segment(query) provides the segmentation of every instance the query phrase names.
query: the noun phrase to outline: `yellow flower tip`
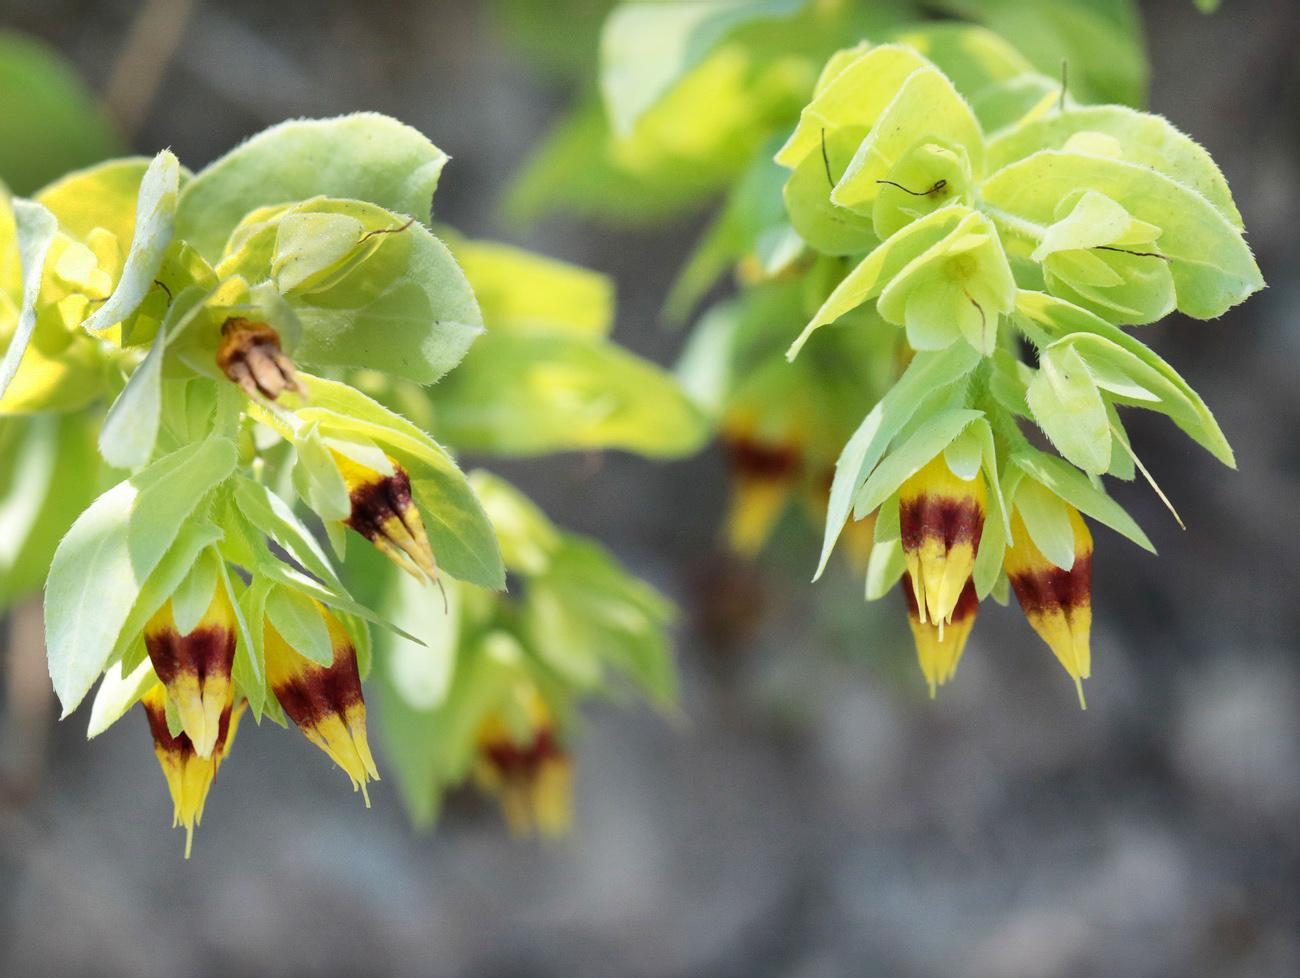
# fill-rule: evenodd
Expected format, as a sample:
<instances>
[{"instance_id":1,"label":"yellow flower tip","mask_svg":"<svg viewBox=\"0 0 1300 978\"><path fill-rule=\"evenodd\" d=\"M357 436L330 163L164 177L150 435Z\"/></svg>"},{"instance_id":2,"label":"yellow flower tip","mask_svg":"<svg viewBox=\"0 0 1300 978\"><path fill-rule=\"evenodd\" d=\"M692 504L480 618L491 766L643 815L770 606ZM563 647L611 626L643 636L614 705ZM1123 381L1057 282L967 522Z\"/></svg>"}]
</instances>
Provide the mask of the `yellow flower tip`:
<instances>
[{"instance_id":1,"label":"yellow flower tip","mask_svg":"<svg viewBox=\"0 0 1300 978\"><path fill-rule=\"evenodd\" d=\"M403 467L390 457L393 475L386 475L358 463L339 452L330 450L349 491L352 508L351 515L343 522L366 538L389 559L418 579L436 582L438 577L437 567L421 516L413 501L409 475Z\"/></svg>"},{"instance_id":2,"label":"yellow flower tip","mask_svg":"<svg viewBox=\"0 0 1300 978\"><path fill-rule=\"evenodd\" d=\"M214 730L215 740L209 756L201 756L185 731L174 737L170 733L166 717L166 692L162 683L157 683L141 698L154 744L156 754L165 777L173 804L173 827L182 826L186 829L185 858L191 857L194 826L200 825L208 794L217 774L221 761L232 745L237 725L246 703L242 699L238 705L223 712Z\"/></svg>"},{"instance_id":3,"label":"yellow flower tip","mask_svg":"<svg viewBox=\"0 0 1300 978\"><path fill-rule=\"evenodd\" d=\"M521 838L535 835L554 838L568 834L572 825L572 781L571 762L547 738L548 732L542 731L530 746L520 747L513 744L499 744L483 750L476 772L478 783L497 798L511 835Z\"/></svg>"},{"instance_id":4,"label":"yellow flower tip","mask_svg":"<svg viewBox=\"0 0 1300 978\"><path fill-rule=\"evenodd\" d=\"M920 667L929 687L931 698L935 698L938 688L953 678L973 626L978 610L978 602L973 583L968 579L954 607L951 618L946 627L944 622L924 621L921 616L921 607L916 598L910 577L905 573L902 588Z\"/></svg>"},{"instance_id":5,"label":"yellow flower tip","mask_svg":"<svg viewBox=\"0 0 1300 978\"><path fill-rule=\"evenodd\" d=\"M733 480L732 498L727 521L728 540L733 550L742 556L753 557L766 542L788 502L794 482L802 465L801 451L794 443L775 444L760 441L749 435L733 433L725 439Z\"/></svg>"},{"instance_id":6,"label":"yellow flower tip","mask_svg":"<svg viewBox=\"0 0 1300 978\"><path fill-rule=\"evenodd\" d=\"M223 322L216 360L218 368L250 397L255 399L260 395L272 401L287 390L292 391L305 398L308 392L297 376L292 360L283 353L279 334L266 323L253 322L241 317L229 317Z\"/></svg>"},{"instance_id":7,"label":"yellow flower tip","mask_svg":"<svg viewBox=\"0 0 1300 978\"><path fill-rule=\"evenodd\" d=\"M538 836L553 838L568 834L572 825L572 762L556 738L545 703L534 689L525 704L532 722L531 730L523 737L509 727L503 714L494 714L483 724L478 736L478 752L473 772L476 783L496 798L512 835L516 837Z\"/></svg>"},{"instance_id":8,"label":"yellow flower tip","mask_svg":"<svg viewBox=\"0 0 1300 978\"><path fill-rule=\"evenodd\" d=\"M153 615L145 627L144 640L151 662L175 707L183 729L200 757L211 757L219 736L222 718L234 703L234 687L231 677L236 641L236 621L232 603L224 584L219 583L207 610L192 631L180 636L175 623L170 599Z\"/></svg>"},{"instance_id":9,"label":"yellow flower tip","mask_svg":"<svg viewBox=\"0 0 1300 978\"><path fill-rule=\"evenodd\" d=\"M369 807L366 783L379 777L366 734L366 714L354 646L342 623L318 602L316 606L326 622L334 652L333 663L323 667L296 652L267 620L264 624L264 644L268 683L284 711L309 740L330 757L349 777L355 790L361 790Z\"/></svg>"},{"instance_id":10,"label":"yellow flower tip","mask_svg":"<svg viewBox=\"0 0 1300 978\"><path fill-rule=\"evenodd\" d=\"M973 570L985 519L987 491L982 472L968 482L956 477L940 454L903 483L899 492L899 518L905 564L912 581L921 622L944 623L949 621Z\"/></svg>"},{"instance_id":11,"label":"yellow flower tip","mask_svg":"<svg viewBox=\"0 0 1300 978\"><path fill-rule=\"evenodd\" d=\"M1007 551L1004 566L1012 587L1029 623L1048 645L1079 688L1081 705L1083 701L1081 680L1089 677L1091 665L1090 644L1091 611L1092 538L1085 522L1075 508L1067 506L1074 537L1075 558L1069 571L1056 566L1046 558L1032 541L1018 510L1012 516L1012 545Z\"/></svg>"},{"instance_id":12,"label":"yellow flower tip","mask_svg":"<svg viewBox=\"0 0 1300 978\"><path fill-rule=\"evenodd\" d=\"M1082 685L1082 677L1076 675L1074 679L1076 686L1081 710L1086 710L1087 708L1086 702Z\"/></svg>"}]
</instances>

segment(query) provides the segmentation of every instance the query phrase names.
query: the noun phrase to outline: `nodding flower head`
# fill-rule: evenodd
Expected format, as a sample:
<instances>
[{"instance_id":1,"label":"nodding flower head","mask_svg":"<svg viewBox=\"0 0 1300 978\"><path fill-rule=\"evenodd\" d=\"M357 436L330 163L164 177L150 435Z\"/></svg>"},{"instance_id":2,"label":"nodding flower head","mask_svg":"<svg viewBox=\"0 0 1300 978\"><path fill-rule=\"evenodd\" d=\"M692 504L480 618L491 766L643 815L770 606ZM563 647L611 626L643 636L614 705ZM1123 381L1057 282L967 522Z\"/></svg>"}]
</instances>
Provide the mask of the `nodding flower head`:
<instances>
[{"instance_id":1,"label":"nodding flower head","mask_svg":"<svg viewBox=\"0 0 1300 978\"><path fill-rule=\"evenodd\" d=\"M761 440L748 431L736 430L725 436L733 483L730 511L727 518L728 536L733 550L744 556L753 556L762 548L787 504L803 465L802 450L794 440L779 441Z\"/></svg>"},{"instance_id":2,"label":"nodding flower head","mask_svg":"<svg viewBox=\"0 0 1300 978\"><path fill-rule=\"evenodd\" d=\"M216 739L208 756L199 756L189 735L182 732L173 738L166 717L166 695L163 684L157 683L141 698L154 742L155 751L167 781L174 808L173 826L182 825L186 828L185 858L190 857L194 827L200 824L207 796L222 760L231 747L240 716L246 704L242 699L234 708L227 706L220 715Z\"/></svg>"},{"instance_id":3,"label":"nodding flower head","mask_svg":"<svg viewBox=\"0 0 1300 978\"><path fill-rule=\"evenodd\" d=\"M942 639L944 626L952 621L955 609L973 570L985 518L986 490L983 474L977 473L969 482L956 477L941 453L903 483L899 492L899 512L902 547L920 621L937 625Z\"/></svg>"},{"instance_id":4,"label":"nodding flower head","mask_svg":"<svg viewBox=\"0 0 1300 978\"><path fill-rule=\"evenodd\" d=\"M500 712L491 715L481 728L478 737L478 752L473 774L477 783L497 798L512 834L519 836L535 834L551 837L562 835L570 829L572 821L572 769L569 755L557 741L547 708L536 691L530 691L528 710L532 721L526 730L514 730Z\"/></svg>"},{"instance_id":5,"label":"nodding flower head","mask_svg":"<svg viewBox=\"0 0 1300 978\"><path fill-rule=\"evenodd\" d=\"M228 317L221 326L221 339L216 357L217 367L252 398L261 395L273 401L284 391L290 390L306 398L308 392L299 379L292 361L282 350L279 334L266 323L253 322L241 317Z\"/></svg>"},{"instance_id":6,"label":"nodding flower head","mask_svg":"<svg viewBox=\"0 0 1300 978\"><path fill-rule=\"evenodd\" d=\"M973 582L968 578L959 595L946 628L921 618L910 575L905 572L902 587L920 666L928 684L931 697L936 695L937 688L953 677L974 623L979 603Z\"/></svg>"},{"instance_id":7,"label":"nodding flower head","mask_svg":"<svg viewBox=\"0 0 1300 978\"><path fill-rule=\"evenodd\" d=\"M1013 512L1011 527L1013 541L1005 556L1004 567L1017 598L1029 622L1049 646L1077 684L1081 706L1084 702L1081 680L1090 676L1091 583L1093 543L1087 525L1076 509L1066 504L1074 539L1074 558L1071 568L1061 568L1047 559L1032 540L1018 509Z\"/></svg>"},{"instance_id":8,"label":"nodding flower head","mask_svg":"<svg viewBox=\"0 0 1300 978\"><path fill-rule=\"evenodd\" d=\"M199 756L206 758L211 754L219 735L220 718L229 711L235 697L231 674L236 645L237 624L231 599L224 583L218 582L209 607L195 627L183 636L177 629L171 600L166 601L146 624L144 632L145 645L155 672L164 685L185 733Z\"/></svg>"},{"instance_id":9,"label":"nodding flower head","mask_svg":"<svg viewBox=\"0 0 1300 978\"><path fill-rule=\"evenodd\" d=\"M437 567L419 511L413 501L409 475L399 463L389 457L393 471L390 475L374 470L331 448L331 453L348 489L352 508L351 515L343 522L361 534L393 562L419 579L437 580Z\"/></svg>"},{"instance_id":10,"label":"nodding flower head","mask_svg":"<svg viewBox=\"0 0 1300 978\"><path fill-rule=\"evenodd\" d=\"M319 665L296 652L268 620L264 624L264 647L268 683L281 707L310 741L318 746L348 774L355 790L360 789L369 807L366 783L379 777L368 744L366 729L366 715L354 644L339 620L318 602L316 606L326 623L334 654L332 664L325 666Z\"/></svg>"}]
</instances>

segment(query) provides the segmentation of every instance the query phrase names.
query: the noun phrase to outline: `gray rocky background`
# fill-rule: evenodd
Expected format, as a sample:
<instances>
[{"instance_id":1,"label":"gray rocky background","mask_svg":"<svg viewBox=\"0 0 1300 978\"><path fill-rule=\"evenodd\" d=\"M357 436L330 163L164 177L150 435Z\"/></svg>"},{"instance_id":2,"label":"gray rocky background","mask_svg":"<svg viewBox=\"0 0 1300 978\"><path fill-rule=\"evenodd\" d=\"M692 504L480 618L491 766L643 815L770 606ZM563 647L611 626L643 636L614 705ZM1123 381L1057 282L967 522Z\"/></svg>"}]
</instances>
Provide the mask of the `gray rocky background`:
<instances>
[{"instance_id":1,"label":"gray rocky background","mask_svg":"<svg viewBox=\"0 0 1300 978\"><path fill-rule=\"evenodd\" d=\"M686 721L676 726L643 709L594 708L580 752L574 837L551 846L510 843L491 804L458 795L436 835L413 834L390 781L374 786L370 811L305 739L248 725L211 801L187 863L143 722L127 720L87 745L82 716L54 726L42 669L9 650L0 727L0 975L379 975L568 978L876 978L1282 978L1300 973L1300 442L1300 166L1300 11L1293 0L1229 0L1209 19L1185 0L1144 3L1153 63L1152 106L1208 146L1228 175L1271 288L1216 324L1172 319L1143 333L1208 400L1238 452L1240 472L1224 470L1161 419L1133 419L1132 436L1189 526L1181 532L1141 484L1113 490L1151 532L1158 560L1104 531L1097 533L1094 659L1088 711L1079 712L1071 684L1014 609L985 608L955 684L926 699L895 602L865 607L847 574L810 588L811 544L789 530L783 556L747 573L711 549L724 504L719 454L665 466L617 455L498 465L567 526L595 534L687 609L678 632ZM494 209L511 173L570 95L505 46L484 3L209 0L194 7L153 104L138 106L137 151L170 146L195 170L247 135L286 117L375 108L417 126L453 155L436 200L438 216L472 235L502 237L610 273L619 282L619 340L667 363L681 340L657 327L657 304L699 226L649 233L612 233L555 219L524 235L497 222ZM50 40L98 90L106 86L139 6L135 0L0 0L0 22Z\"/></svg>"}]
</instances>

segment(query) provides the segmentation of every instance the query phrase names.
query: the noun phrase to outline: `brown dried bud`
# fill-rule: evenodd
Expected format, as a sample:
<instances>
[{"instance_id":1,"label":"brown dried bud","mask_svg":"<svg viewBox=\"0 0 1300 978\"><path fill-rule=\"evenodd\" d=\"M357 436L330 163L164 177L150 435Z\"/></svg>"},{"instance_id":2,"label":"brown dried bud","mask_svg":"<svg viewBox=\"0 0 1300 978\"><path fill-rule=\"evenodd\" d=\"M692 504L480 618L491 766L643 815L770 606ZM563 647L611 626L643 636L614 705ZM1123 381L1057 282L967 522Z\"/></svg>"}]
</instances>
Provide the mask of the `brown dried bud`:
<instances>
[{"instance_id":1,"label":"brown dried bud","mask_svg":"<svg viewBox=\"0 0 1300 978\"><path fill-rule=\"evenodd\" d=\"M252 398L259 394L273 401L287 389L306 397L307 391L298 378L292 360L283 353L278 333L267 324L250 321L241 317L228 317L222 325L222 338L216 357L216 364L230 380L235 383Z\"/></svg>"}]
</instances>

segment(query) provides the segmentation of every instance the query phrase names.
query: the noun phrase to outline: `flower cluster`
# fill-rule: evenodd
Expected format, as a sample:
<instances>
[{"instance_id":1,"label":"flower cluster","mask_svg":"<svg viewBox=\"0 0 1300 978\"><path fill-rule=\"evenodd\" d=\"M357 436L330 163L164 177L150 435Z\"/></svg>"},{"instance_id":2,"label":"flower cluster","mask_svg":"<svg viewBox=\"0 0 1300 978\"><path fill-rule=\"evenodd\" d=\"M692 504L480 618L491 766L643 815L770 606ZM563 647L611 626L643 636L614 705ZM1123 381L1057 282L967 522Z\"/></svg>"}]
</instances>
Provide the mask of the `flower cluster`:
<instances>
[{"instance_id":1,"label":"flower cluster","mask_svg":"<svg viewBox=\"0 0 1300 978\"><path fill-rule=\"evenodd\" d=\"M514 491L477 479L498 502L490 517L477 490L429 428L459 447L510 454L615 446L657 455L684 454L703 440L701 417L668 374L609 342L613 296L604 277L523 252L436 234L422 223L446 156L420 134L384 116L366 114L277 125L194 175L165 150L151 161L115 160L71 174L26 200L0 199L0 454L22 476L0 486L0 515L34 539L20 576L0 557L0 608L45 579L46 635L51 681L68 713L93 692L92 736L142 704L188 850L241 715L296 727L368 797L377 776L362 685L376 662L387 760L416 818L424 819L446 789L471 780L501 800L513 829L557 833L568 823L568 717L621 672L666 704L674 677L664 631L670 607L588 541L561 533ZM525 594L503 594L507 563L526 584ZM429 388L460 361L480 341L456 380ZM439 733L412 737L425 724Z\"/></svg>"},{"instance_id":2,"label":"flower cluster","mask_svg":"<svg viewBox=\"0 0 1300 978\"><path fill-rule=\"evenodd\" d=\"M832 56L794 130L774 159L791 171L783 187L789 219L814 263L828 269L820 303L787 354L792 361L815 350L827 327L889 331L906 345L905 366L842 449L832 484L822 565L848 517L872 519L874 545L867 571L867 597L876 597L901 577L921 667L932 694L956 669L982 597L1014 592L1026 616L1079 687L1090 672L1092 538L1081 512L1149 547L1146 537L1101 487L1100 477L1143 475L1116 408L1133 405L1165 413L1217 458L1232 465L1232 453L1210 412L1180 376L1121 327L1151 322L1176 309L1199 318L1215 318L1263 285L1226 185L1207 153L1163 119L1116 105L1088 107L1024 69L1014 52L985 35L963 57L927 43L860 45ZM1034 447L1025 428L1040 429L1056 454ZM853 322L867 310L875 323Z\"/></svg>"},{"instance_id":3,"label":"flower cluster","mask_svg":"<svg viewBox=\"0 0 1300 978\"><path fill-rule=\"evenodd\" d=\"M1101 477L1150 477L1133 450L1118 409L1140 407L1164 413L1218 460L1233 465L1231 450L1208 408L1180 376L1128 330L1176 311L1199 318L1216 318L1263 285L1226 182L1206 151L1162 118L1119 105L1084 105L995 34L977 27L935 23L885 31L886 43L861 42L830 55L804 108L773 156L752 162L684 271L673 297L678 313L701 295L730 259L737 270L738 294L703 314L678 369L690 388L713 411L734 467L731 539L742 554L759 550L789 497L801 494L826 521L820 576L838 540L866 573L866 597L877 599L901 579L923 674L932 691L953 676L982 598L1016 595L1029 620L1077 683L1090 674L1091 538L1084 516L1151 548L1142 530L1102 489Z\"/></svg>"}]
</instances>

